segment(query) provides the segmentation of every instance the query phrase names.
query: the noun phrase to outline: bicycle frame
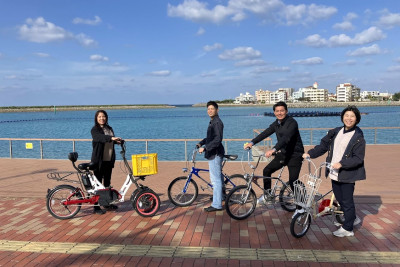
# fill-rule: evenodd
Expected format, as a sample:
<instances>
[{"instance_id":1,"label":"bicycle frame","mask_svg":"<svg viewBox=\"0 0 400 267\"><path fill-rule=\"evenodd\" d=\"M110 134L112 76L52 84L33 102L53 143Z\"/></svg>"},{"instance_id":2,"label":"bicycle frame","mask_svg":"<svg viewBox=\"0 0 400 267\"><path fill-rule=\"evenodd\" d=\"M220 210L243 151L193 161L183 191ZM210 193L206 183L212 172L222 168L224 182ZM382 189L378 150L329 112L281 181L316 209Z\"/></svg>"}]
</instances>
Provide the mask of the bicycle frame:
<instances>
[{"instance_id":1,"label":"bicycle frame","mask_svg":"<svg viewBox=\"0 0 400 267\"><path fill-rule=\"evenodd\" d=\"M186 193L187 188L192 179L193 175L194 175L203 181L207 186L203 188L201 185L200 187L204 192L204 190L209 188L213 189L211 182L209 182L203 178L199 175L199 172L209 172L209 169L195 168L196 162L197 149L194 149L192 153L192 157L191 163L192 161L193 165L189 174L188 173L188 178L183 189L183 192ZM230 180L228 176L223 172L222 172L223 178L224 176L225 181L227 180L233 185L234 185ZM188 160L186 164L187 164L186 168L182 168L184 173L188 172L188 168L189 162ZM222 163L221 170L223 170L224 165L227 161L228 160L224 158Z\"/></svg>"}]
</instances>

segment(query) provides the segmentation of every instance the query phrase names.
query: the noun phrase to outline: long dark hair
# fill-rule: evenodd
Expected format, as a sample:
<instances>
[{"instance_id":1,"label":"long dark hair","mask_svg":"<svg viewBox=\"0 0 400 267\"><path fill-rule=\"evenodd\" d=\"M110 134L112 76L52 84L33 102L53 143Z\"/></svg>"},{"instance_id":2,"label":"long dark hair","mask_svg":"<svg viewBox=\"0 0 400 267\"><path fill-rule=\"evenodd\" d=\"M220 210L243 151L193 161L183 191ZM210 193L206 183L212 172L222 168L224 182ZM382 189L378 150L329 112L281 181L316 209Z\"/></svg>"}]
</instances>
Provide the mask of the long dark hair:
<instances>
[{"instance_id":1,"label":"long dark hair","mask_svg":"<svg viewBox=\"0 0 400 267\"><path fill-rule=\"evenodd\" d=\"M105 127L106 125L109 129L110 127L108 124L108 115L106 111L104 110L98 110L95 114L94 120L95 124L94 126L100 128L102 127L99 124L97 120L98 115L100 114L98 113L103 113L105 116L106 118L106 120Z\"/></svg>"}]
</instances>

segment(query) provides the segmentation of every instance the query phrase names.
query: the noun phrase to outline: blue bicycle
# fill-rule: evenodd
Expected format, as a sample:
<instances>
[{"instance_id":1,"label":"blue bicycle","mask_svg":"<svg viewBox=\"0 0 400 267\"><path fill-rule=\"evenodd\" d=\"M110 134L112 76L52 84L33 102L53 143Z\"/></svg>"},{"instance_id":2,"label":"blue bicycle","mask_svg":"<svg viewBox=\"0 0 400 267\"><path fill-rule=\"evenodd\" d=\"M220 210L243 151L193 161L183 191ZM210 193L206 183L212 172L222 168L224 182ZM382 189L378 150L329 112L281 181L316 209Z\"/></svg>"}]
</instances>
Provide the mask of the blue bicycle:
<instances>
[{"instance_id":1,"label":"blue bicycle","mask_svg":"<svg viewBox=\"0 0 400 267\"><path fill-rule=\"evenodd\" d=\"M198 186L196 182L193 178L196 176L207 185L205 187L201 186L200 187L203 191L207 189L213 189L212 184L200 176L199 172L209 172L209 169L201 169L195 167L196 163L196 156L199 149L195 148L192 153L191 158L187 160L186 164L186 168L183 168L183 172L185 173L189 171L189 165L192 165L191 170L187 176L181 176L174 179L170 184L168 188L168 196L170 201L177 206L182 206L180 207L188 206L194 202L198 195ZM226 196L234 187L241 185L245 185L246 181L243 175L239 174L235 174L230 176L223 172L222 173L224 180L224 187ZM227 160L236 160L238 156L236 155L224 155L223 157L222 170Z\"/></svg>"}]
</instances>

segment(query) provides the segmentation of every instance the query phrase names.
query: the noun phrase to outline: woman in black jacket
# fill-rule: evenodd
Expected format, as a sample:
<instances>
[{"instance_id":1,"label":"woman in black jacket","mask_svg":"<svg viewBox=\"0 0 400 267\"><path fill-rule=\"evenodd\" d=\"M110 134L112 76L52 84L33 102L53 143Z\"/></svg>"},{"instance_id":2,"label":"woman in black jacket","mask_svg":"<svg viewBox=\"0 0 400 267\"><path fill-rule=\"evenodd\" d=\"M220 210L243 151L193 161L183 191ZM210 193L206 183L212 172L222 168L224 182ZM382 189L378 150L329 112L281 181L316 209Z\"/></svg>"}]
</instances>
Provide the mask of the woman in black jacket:
<instances>
[{"instance_id":1,"label":"woman in black jacket","mask_svg":"<svg viewBox=\"0 0 400 267\"><path fill-rule=\"evenodd\" d=\"M314 158L318 157L328 152L326 161L331 163L333 171L326 170L326 174L332 181L332 188L336 198L338 200L345 217L345 222L338 230L333 232L334 235L339 237L354 236L353 229L353 224L356 219L356 215L353 194L354 196L355 181L366 179L364 163L366 144L362 130L356 126L361 121L361 115L358 109L354 106L349 106L341 112L341 119L344 124L344 126L330 130L326 136L322 138L320 144L316 146L303 155L303 158L309 157Z\"/></svg>"},{"instance_id":2,"label":"woman in black jacket","mask_svg":"<svg viewBox=\"0 0 400 267\"><path fill-rule=\"evenodd\" d=\"M92 153L91 162L96 164L96 168L93 172L101 184L102 182L105 187L110 187L111 176L115 161L115 156L114 143L120 143L121 138L115 136L112 128L108 124L108 116L105 110L98 110L95 115L95 124L91 130L92 140L93 138L92 145L93 149ZM94 213L104 214L105 212L98 205L94 205ZM117 209L117 206L111 205L105 208Z\"/></svg>"}]
</instances>

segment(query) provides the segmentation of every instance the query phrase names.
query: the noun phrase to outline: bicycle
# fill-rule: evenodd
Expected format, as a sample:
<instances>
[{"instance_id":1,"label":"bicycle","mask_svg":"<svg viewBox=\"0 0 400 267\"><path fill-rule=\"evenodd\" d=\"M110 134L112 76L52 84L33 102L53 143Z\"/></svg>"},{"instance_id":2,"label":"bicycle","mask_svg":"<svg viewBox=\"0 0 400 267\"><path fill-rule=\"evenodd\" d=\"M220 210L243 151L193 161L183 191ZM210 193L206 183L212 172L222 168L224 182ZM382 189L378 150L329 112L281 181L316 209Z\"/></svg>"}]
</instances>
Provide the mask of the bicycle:
<instances>
[{"instance_id":1,"label":"bicycle","mask_svg":"<svg viewBox=\"0 0 400 267\"><path fill-rule=\"evenodd\" d=\"M296 209L296 207L293 202L293 193L288 183L284 182L281 178L285 166L281 168L277 177L273 177L259 176L255 175L255 171L257 168L263 155L253 157L259 157L254 167L250 161L251 154L252 149L246 149L247 153L247 163L253 171L245 173L246 185L241 185L232 189L228 195L225 204L226 211L231 218L238 220L242 220L250 216L255 210L257 203L257 199L255 191L253 189L253 184L254 184L263 191L263 194L270 204L279 203L284 210L292 212ZM259 185L257 181L259 179L266 179L275 180L274 186L270 189L266 190ZM279 201L275 201L278 197ZM277 193L279 189L279 195Z\"/></svg>"},{"instance_id":2,"label":"bicycle","mask_svg":"<svg viewBox=\"0 0 400 267\"><path fill-rule=\"evenodd\" d=\"M194 202L198 195L198 186L196 182L193 178L195 176L205 183L207 187L199 186L203 191L207 189L213 189L212 184L200 176L199 172L209 172L209 170L207 169L196 168L196 156L198 152L197 146L192 152L191 159L186 160L186 167L181 170L185 173L189 171L189 165L192 164L191 169L187 176L181 176L176 178L169 184L168 191L168 198L174 205L182 207L189 206ZM242 184L246 182L243 175L239 174L235 174L230 176L223 172L224 182L225 194L227 194L236 186ZM236 160L238 156L236 155L223 155L222 171L225 164L228 160Z\"/></svg>"},{"instance_id":3,"label":"bicycle","mask_svg":"<svg viewBox=\"0 0 400 267\"><path fill-rule=\"evenodd\" d=\"M324 216L331 215L333 223L335 218L338 224L343 224L345 220L343 212L341 211L339 203L335 199L334 193L331 195L330 199L324 199L328 194L332 193L332 189L324 194L320 194L318 190L321 183L321 171L322 167L326 167L330 170L332 169L331 164L327 162L324 162L317 168L310 158L306 158L308 162L309 173L303 176L294 182L294 199L295 204L301 206L302 209L297 212L293 217L290 226L290 230L292 235L297 238L301 238L306 234L310 227L312 219L316 219ZM313 174L311 171L311 163L315 170ZM318 208L318 214L317 211L317 206Z\"/></svg>"},{"instance_id":4,"label":"bicycle","mask_svg":"<svg viewBox=\"0 0 400 267\"><path fill-rule=\"evenodd\" d=\"M69 153L68 157L77 172L54 172L48 174L48 178L54 180L80 184L80 186L74 186L67 184L58 185L52 189L47 190L46 205L49 212L53 217L63 220L73 218L80 210L82 205L85 204L104 206L119 202L124 202L124 198L131 185L135 184L136 188L130 198L133 207L142 217L149 217L155 215L160 207L160 198L155 192L148 187L137 182L140 180L145 180L146 175L134 176L125 155L126 153L126 148L124 140L121 140L121 155L127 172L127 177L119 192L111 187L105 188L94 175L93 171L96 167L94 163L82 163L77 166L75 164L78 158L78 152L73 152ZM67 179L68 177L77 173L78 180Z\"/></svg>"}]
</instances>

